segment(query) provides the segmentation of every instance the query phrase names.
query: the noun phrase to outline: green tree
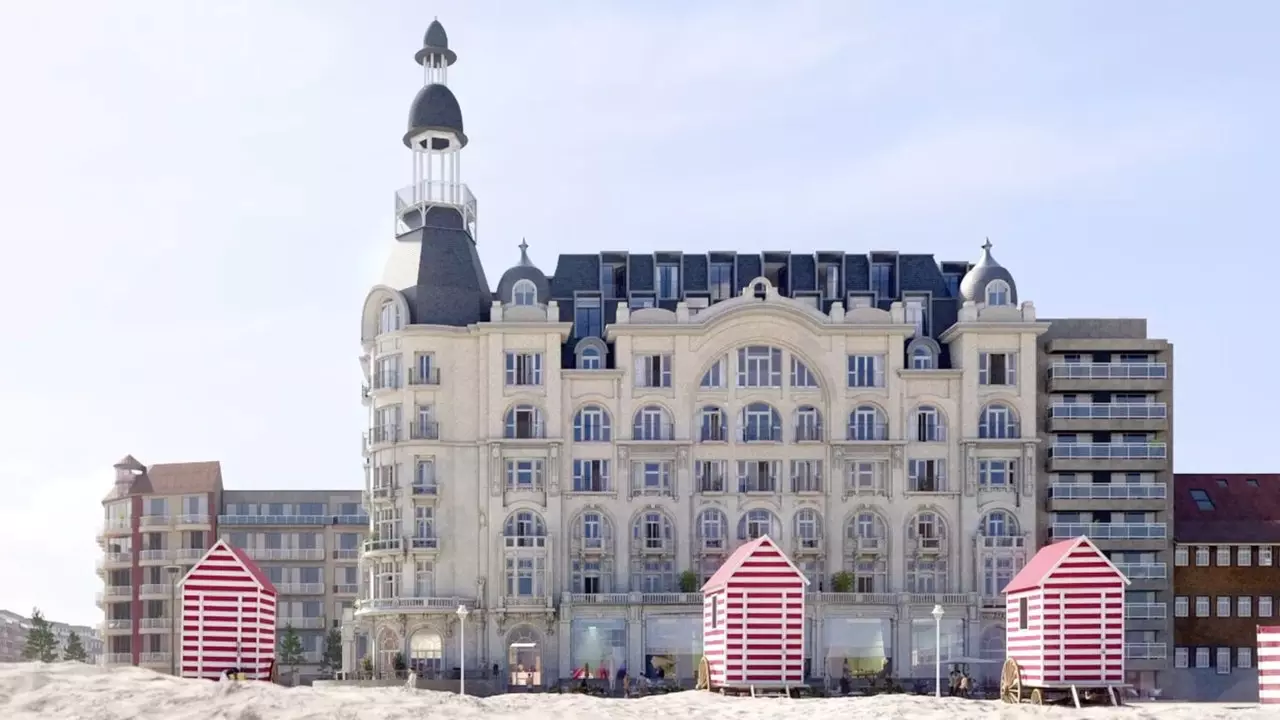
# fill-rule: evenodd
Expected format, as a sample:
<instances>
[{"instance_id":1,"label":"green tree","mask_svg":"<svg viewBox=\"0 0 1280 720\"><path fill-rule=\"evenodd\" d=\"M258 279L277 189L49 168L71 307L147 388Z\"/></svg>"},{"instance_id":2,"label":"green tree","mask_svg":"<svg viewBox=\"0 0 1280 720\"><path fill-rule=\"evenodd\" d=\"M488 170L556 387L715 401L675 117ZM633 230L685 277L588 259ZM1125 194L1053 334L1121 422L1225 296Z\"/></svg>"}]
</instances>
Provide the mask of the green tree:
<instances>
[{"instance_id":1,"label":"green tree","mask_svg":"<svg viewBox=\"0 0 1280 720\"><path fill-rule=\"evenodd\" d=\"M841 593L848 593L853 592L855 584L855 577L851 572L845 571L841 571L834 574L831 579L831 585L834 592Z\"/></svg>"},{"instance_id":2,"label":"green tree","mask_svg":"<svg viewBox=\"0 0 1280 720\"><path fill-rule=\"evenodd\" d=\"M684 570L679 577L679 583L680 591L684 593L696 593L699 589L699 579L697 574L690 570Z\"/></svg>"},{"instance_id":3,"label":"green tree","mask_svg":"<svg viewBox=\"0 0 1280 720\"><path fill-rule=\"evenodd\" d=\"M67 661L88 662L87 653L78 634L73 631L68 634L63 652L63 660Z\"/></svg>"},{"instance_id":4,"label":"green tree","mask_svg":"<svg viewBox=\"0 0 1280 720\"><path fill-rule=\"evenodd\" d=\"M279 655L279 664L297 670L297 666L303 663L303 647L295 629L289 624L285 628L280 644Z\"/></svg>"},{"instance_id":5,"label":"green tree","mask_svg":"<svg viewBox=\"0 0 1280 720\"><path fill-rule=\"evenodd\" d=\"M22 655L23 660L51 663L58 660L59 643L51 628L50 624L38 609L33 609L30 628Z\"/></svg>"},{"instance_id":6,"label":"green tree","mask_svg":"<svg viewBox=\"0 0 1280 720\"><path fill-rule=\"evenodd\" d=\"M337 629L331 629L326 636L323 652L321 658L321 667L322 671L330 672L338 670L342 667L342 638L341 631Z\"/></svg>"}]
</instances>

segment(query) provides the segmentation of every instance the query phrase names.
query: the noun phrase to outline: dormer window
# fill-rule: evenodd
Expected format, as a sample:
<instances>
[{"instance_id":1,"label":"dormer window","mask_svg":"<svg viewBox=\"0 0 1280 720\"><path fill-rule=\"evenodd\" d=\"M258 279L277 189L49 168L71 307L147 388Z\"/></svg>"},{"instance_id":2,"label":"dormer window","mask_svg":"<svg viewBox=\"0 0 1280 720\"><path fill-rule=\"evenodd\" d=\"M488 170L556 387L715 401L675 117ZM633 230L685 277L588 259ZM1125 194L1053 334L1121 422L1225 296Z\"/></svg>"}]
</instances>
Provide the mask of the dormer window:
<instances>
[{"instance_id":1,"label":"dormer window","mask_svg":"<svg viewBox=\"0 0 1280 720\"><path fill-rule=\"evenodd\" d=\"M602 365L601 356L599 350L593 347L588 347L583 350L579 357L579 369L588 370L596 370L601 369Z\"/></svg>"},{"instance_id":2,"label":"dormer window","mask_svg":"<svg viewBox=\"0 0 1280 720\"><path fill-rule=\"evenodd\" d=\"M537 304L537 289L535 284L531 281L527 279L522 279L514 284L512 291L512 304L519 306L532 306Z\"/></svg>"},{"instance_id":3,"label":"dormer window","mask_svg":"<svg viewBox=\"0 0 1280 720\"><path fill-rule=\"evenodd\" d=\"M402 319L399 305L393 300L386 300L380 305L379 320L379 334L383 334L397 331L403 328Z\"/></svg>"},{"instance_id":4,"label":"dormer window","mask_svg":"<svg viewBox=\"0 0 1280 720\"><path fill-rule=\"evenodd\" d=\"M989 282L985 291L986 304L989 306L1002 306L1010 304L1011 300L1011 291L1008 283L1000 279L996 279Z\"/></svg>"}]
</instances>

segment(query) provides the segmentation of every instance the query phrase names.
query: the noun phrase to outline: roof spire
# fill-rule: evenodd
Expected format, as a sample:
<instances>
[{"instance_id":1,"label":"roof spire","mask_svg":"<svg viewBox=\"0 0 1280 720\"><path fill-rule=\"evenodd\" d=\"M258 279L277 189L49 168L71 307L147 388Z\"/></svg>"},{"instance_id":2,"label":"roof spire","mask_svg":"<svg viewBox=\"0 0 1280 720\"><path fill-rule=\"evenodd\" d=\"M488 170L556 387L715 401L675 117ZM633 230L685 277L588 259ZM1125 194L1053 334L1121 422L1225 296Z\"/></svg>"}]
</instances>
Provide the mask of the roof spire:
<instances>
[{"instance_id":1,"label":"roof spire","mask_svg":"<svg viewBox=\"0 0 1280 720\"><path fill-rule=\"evenodd\" d=\"M986 237L984 245L983 243L982 248L985 252L989 253L992 246L992 244L989 239L989 237Z\"/></svg>"},{"instance_id":2,"label":"roof spire","mask_svg":"<svg viewBox=\"0 0 1280 720\"><path fill-rule=\"evenodd\" d=\"M525 239L522 236L522 243L518 246L521 252L520 265L525 266L532 266L532 263L527 253L528 245Z\"/></svg>"}]
</instances>

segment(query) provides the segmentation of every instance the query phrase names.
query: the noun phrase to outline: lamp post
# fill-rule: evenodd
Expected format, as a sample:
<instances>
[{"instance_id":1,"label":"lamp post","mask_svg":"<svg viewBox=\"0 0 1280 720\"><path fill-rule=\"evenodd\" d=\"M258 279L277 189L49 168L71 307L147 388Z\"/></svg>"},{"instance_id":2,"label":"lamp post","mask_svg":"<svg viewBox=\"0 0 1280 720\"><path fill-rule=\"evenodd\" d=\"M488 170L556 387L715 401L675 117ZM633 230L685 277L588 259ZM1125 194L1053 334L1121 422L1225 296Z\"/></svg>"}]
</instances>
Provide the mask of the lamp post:
<instances>
[{"instance_id":1,"label":"lamp post","mask_svg":"<svg viewBox=\"0 0 1280 720\"><path fill-rule=\"evenodd\" d=\"M935 621L935 696L941 698L941 635L940 622L945 612L943 608L940 604L936 604L931 612L931 614Z\"/></svg>"},{"instance_id":2,"label":"lamp post","mask_svg":"<svg viewBox=\"0 0 1280 720\"><path fill-rule=\"evenodd\" d=\"M171 627L170 632L170 654L171 658L170 667L171 675L177 676L177 656L179 652L177 645L177 630L181 617L176 604L176 584L178 575L181 570L180 566L167 564L164 568L168 575L170 587L170 603L169 610Z\"/></svg>"},{"instance_id":3,"label":"lamp post","mask_svg":"<svg viewBox=\"0 0 1280 720\"><path fill-rule=\"evenodd\" d=\"M464 604L459 604L456 613L459 619L460 625L459 641L460 661L460 695L465 695L465 623L469 612Z\"/></svg>"}]
</instances>

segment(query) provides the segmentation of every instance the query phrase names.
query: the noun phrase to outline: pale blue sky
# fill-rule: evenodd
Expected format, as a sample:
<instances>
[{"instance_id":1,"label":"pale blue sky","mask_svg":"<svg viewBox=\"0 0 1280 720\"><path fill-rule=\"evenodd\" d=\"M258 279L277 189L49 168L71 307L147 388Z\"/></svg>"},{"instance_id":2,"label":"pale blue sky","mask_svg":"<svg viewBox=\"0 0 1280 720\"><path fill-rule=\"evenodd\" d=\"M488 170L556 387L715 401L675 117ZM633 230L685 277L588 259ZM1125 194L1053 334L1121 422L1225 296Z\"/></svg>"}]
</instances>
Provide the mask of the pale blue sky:
<instances>
[{"instance_id":1,"label":"pale blue sky","mask_svg":"<svg viewBox=\"0 0 1280 720\"><path fill-rule=\"evenodd\" d=\"M0 470L9 510L0 526L0 606L26 612L35 603L59 620L96 622L95 533L114 460L130 452L146 463L218 459L230 488L354 488L361 485L358 312L391 241L392 190L410 181L409 153L399 141L422 71L411 59L432 16L438 13L460 58L450 74L471 137L462 172L480 201L479 244L491 284L516 257L521 236L547 272L559 252L674 249L900 250L975 261L984 235L1043 316L1147 316L1152 334L1177 343L1177 470L1273 471L1275 375L1266 290L1276 283L1275 195L1280 179L1279 4L1268 2L943 2L372 2L307 0L42 2L0 7L0 308L8 341L0 358Z\"/></svg>"}]
</instances>

